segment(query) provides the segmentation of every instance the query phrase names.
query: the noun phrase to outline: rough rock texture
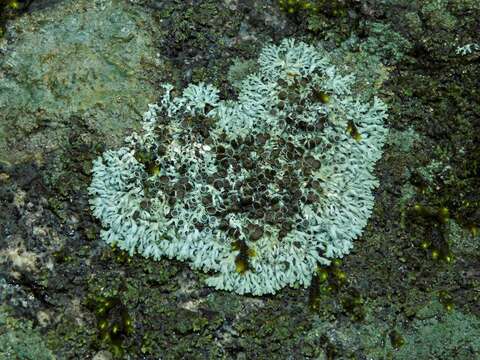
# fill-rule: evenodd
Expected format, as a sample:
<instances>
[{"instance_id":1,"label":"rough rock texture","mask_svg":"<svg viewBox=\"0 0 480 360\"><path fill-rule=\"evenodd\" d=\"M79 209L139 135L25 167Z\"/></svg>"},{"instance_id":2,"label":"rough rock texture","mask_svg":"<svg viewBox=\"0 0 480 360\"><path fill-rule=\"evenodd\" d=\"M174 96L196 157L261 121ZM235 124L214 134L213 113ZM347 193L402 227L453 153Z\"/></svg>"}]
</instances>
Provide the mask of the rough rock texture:
<instances>
[{"instance_id":1,"label":"rough rock texture","mask_svg":"<svg viewBox=\"0 0 480 360\"><path fill-rule=\"evenodd\" d=\"M475 0L409 0L331 1L317 13L300 10L289 15L281 11L276 1L161 0L117 1L38 1L40 5L8 22L1 42L0 111L1 128L0 203L0 299L6 320L0 324L0 335L13 328L28 333L34 341L22 343L22 336L12 337L18 348L47 346L57 358L194 359L398 359L424 358L469 360L479 358L480 275L479 271L480 183L480 135L479 51L463 55L456 50L470 44L479 44L480 4ZM289 36L347 51L356 62L362 59L366 73L380 71L375 65L379 59L390 69L381 94L389 106L390 137L384 155L376 170L380 183L372 218L354 250L344 261L321 269L310 289L285 289L274 296L250 297L213 290L203 285L204 275L174 261L151 261L132 257L98 240L99 224L92 219L87 200L91 161L125 135L125 127L135 126L147 103L156 100L157 83L168 82L181 86L198 81L213 83L225 94L234 94L235 88L227 85L228 68L235 62L254 58L267 41ZM74 80L74 64L80 63L85 70ZM117 104L111 93L129 93ZM134 35L126 41L121 28ZM60 38L73 41L59 47ZM76 57L74 42L83 56ZM364 92L370 88L365 75ZM22 322L33 326L14 327Z\"/></svg>"}]
</instances>

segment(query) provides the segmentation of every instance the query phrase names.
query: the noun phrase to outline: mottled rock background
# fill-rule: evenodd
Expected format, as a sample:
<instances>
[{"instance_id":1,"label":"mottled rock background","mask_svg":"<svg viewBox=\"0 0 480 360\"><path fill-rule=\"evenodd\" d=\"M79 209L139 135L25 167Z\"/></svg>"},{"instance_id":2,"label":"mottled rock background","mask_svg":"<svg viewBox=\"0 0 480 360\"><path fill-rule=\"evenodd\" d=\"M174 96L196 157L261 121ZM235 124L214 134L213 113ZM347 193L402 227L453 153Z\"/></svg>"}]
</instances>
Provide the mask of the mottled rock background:
<instances>
[{"instance_id":1,"label":"mottled rock background","mask_svg":"<svg viewBox=\"0 0 480 360\"><path fill-rule=\"evenodd\" d=\"M480 3L476 0L319 0L320 12L283 9L276 0L34 0L28 8L9 13L0 42L0 359L402 359L480 359L480 97L480 52L474 45L470 53L462 55L458 50L468 44L480 44ZM98 241L99 224L91 217L86 189L90 180L91 161L105 149L120 145L123 137L139 127L142 112L158 98L161 83L168 81L180 86L199 81L214 83L225 95L234 93L233 82L266 43L286 37L294 37L313 43L322 42L328 49L343 49L341 62L364 64L358 91L370 91L368 80L372 73L381 74L380 95L389 105L390 138L376 170L381 183L376 193L376 207L365 233L356 242L354 252L335 265L321 270L312 288L285 289L274 296L251 297L216 291L202 285L204 274L192 271L182 263L167 260L156 262L129 256Z\"/></svg>"}]
</instances>

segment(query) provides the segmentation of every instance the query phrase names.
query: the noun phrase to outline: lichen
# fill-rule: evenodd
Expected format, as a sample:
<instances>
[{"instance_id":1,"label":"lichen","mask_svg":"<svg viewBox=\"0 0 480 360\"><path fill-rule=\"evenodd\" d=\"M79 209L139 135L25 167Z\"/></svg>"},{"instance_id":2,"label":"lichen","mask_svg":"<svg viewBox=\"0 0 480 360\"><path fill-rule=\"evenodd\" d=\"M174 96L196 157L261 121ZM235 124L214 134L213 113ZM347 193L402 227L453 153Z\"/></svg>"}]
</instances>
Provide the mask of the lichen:
<instances>
[{"instance_id":1,"label":"lichen","mask_svg":"<svg viewBox=\"0 0 480 360\"><path fill-rule=\"evenodd\" d=\"M188 261L192 267L216 273L207 279L207 284L216 288L258 295L275 292L287 285L309 285L318 263L329 265L330 259L348 254L354 238L361 234L373 206L372 188L378 184L371 172L380 155L387 131L383 124L387 107L376 97L364 103L349 89L354 82L353 74L343 75L329 62L327 51L286 39L278 46L266 46L258 58L259 71L243 80L237 100L220 100L218 90L209 84L189 85L180 96L171 84L164 85L164 93L158 105L152 105L144 117L144 132L127 138L127 145L115 151L111 150L94 162L92 183L90 189L92 210L105 226L101 236L107 243L117 245L122 249L158 260L162 256Z\"/></svg>"}]
</instances>

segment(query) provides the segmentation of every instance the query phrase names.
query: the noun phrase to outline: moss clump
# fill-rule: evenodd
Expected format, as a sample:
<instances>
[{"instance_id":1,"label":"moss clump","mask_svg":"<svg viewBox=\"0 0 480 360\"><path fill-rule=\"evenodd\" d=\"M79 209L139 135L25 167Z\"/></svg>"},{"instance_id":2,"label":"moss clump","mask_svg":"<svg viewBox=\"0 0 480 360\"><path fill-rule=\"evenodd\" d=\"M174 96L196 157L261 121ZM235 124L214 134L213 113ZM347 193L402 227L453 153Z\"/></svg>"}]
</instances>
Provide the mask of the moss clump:
<instances>
[{"instance_id":1,"label":"moss clump","mask_svg":"<svg viewBox=\"0 0 480 360\"><path fill-rule=\"evenodd\" d=\"M278 4L281 10L289 14L296 14L300 12L304 12L308 14L312 14L323 13L332 16L345 16L347 12L348 6L349 1L331 0L278 0Z\"/></svg>"},{"instance_id":2,"label":"moss clump","mask_svg":"<svg viewBox=\"0 0 480 360\"><path fill-rule=\"evenodd\" d=\"M121 301L120 295L112 295L105 293L106 294L93 295L87 299L87 306L95 315L98 338L98 342L97 346L103 348L108 348L113 355L118 358L122 357L124 353L124 349L122 345L123 340L134 332L134 325L132 317L129 314L127 308Z\"/></svg>"},{"instance_id":3,"label":"moss clump","mask_svg":"<svg viewBox=\"0 0 480 360\"><path fill-rule=\"evenodd\" d=\"M342 269L342 262L336 258L329 267L319 267L315 275L309 288L308 303L310 308L314 311L326 314L335 308L340 309L342 313L354 321L362 321L365 317L364 299L359 290L353 287L349 284L349 280L346 273Z\"/></svg>"},{"instance_id":4,"label":"moss clump","mask_svg":"<svg viewBox=\"0 0 480 360\"><path fill-rule=\"evenodd\" d=\"M393 330L389 333L389 337L391 345L394 349L398 349L404 345L405 344L405 340L403 336L397 330Z\"/></svg>"},{"instance_id":5,"label":"moss clump","mask_svg":"<svg viewBox=\"0 0 480 360\"><path fill-rule=\"evenodd\" d=\"M297 32L300 28L305 32L322 36L330 41L333 40L339 45L342 41L348 38L359 26L360 14L360 10L357 2L350 0L278 0L277 3L281 11L286 14L288 19L295 27Z\"/></svg>"},{"instance_id":6,"label":"moss clump","mask_svg":"<svg viewBox=\"0 0 480 360\"><path fill-rule=\"evenodd\" d=\"M450 245L446 235L447 229L447 224L450 218L450 212L448 208L444 207L432 207L419 204L415 204L410 211L412 221L417 223L424 229L423 233L423 237L418 244L419 247L426 252L427 256L436 261L443 261L447 263L451 263L454 257L450 249Z\"/></svg>"}]
</instances>

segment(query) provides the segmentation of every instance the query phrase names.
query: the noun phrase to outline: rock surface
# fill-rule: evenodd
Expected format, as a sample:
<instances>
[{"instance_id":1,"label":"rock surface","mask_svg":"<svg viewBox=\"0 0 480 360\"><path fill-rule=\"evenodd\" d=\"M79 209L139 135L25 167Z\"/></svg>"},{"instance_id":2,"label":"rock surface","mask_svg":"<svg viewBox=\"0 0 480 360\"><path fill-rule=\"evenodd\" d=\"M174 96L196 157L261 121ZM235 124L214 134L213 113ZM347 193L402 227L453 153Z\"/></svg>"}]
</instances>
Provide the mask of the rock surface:
<instances>
[{"instance_id":1,"label":"rock surface","mask_svg":"<svg viewBox=\"0 0 480 360\"><path fill-rule=\"evenodd\" d=\"M479 44L480 4L475 0L425 0L317 1L325 5L317 12L292 9L291 14L281 11L278 1L158 0L34 1L29 10L8 21L5 35L0 40L0 309L0 342L4 340L26 360L30 354L53 354L59 359L105 357L132 359L398 359L426 358L472 360L480 357L479 326L480 310L479 233L480 223L480 94L478 88L480 52L472 45L468 54L457 51L469 44ZM136 128L147 104L156 100L160 82L170 82L182 87L191 81L213 83L228 97L236 92L226 84L230 66L254 58L267 41L278 41L286 36L348 52L351 62L362 62L364 86L357 90L368 92L370 74L383 73L382 97L389 105L390 138L376 170L380 181L374 211L366 230L349 256L318 272L318 282L309 289L286 289L273 296L251 297L213 290L203 285L203 275L176 261L153 261L128 255L99 241L99 224L92 219L87 196L91 163L105 148L117 146L130 128ZM3 337L13 329L15 337Z\"/></svg>"},{"instance_id":2,"label":"rock surface","mask_svg":"<svg viewBox=\"0 0 480 360\"><path fill-rule=\"evenodd\" d=\"M1 57L0 64L0 160L6 161L36 153L45 153L60 146L65 141L66 129L74 125L78 117L85 119L84 125L104 136L107 142L114 143L129 128L136 126L138 115L142 114L148 103L155 100L155 90L148 75L148 67L155 64L156 54L148 24L152 19L150 14L118 1L64 1L24 15L10 24L6 38L0 40Z\"/></svg>"}]
</instances>

